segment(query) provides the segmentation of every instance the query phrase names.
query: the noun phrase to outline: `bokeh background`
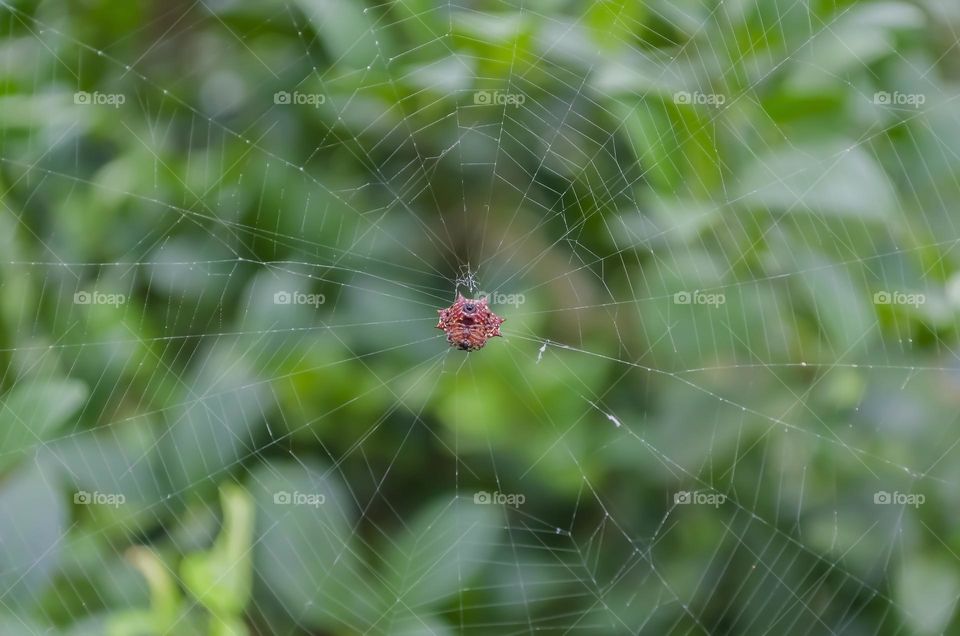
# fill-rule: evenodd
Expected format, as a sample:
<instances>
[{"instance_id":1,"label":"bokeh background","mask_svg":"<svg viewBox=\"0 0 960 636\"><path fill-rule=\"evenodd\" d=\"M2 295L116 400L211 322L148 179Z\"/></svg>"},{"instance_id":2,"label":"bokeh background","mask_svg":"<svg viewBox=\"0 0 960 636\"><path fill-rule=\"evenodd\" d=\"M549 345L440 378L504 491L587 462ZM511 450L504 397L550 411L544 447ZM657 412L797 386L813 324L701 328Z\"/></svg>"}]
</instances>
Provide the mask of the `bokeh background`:
<instances>
[{"instance_id":1,"label":"bokeh background","mask_svg":"<svg viewBox=\"0 0 960 636\"><path fill-rule=\"evenodd\" d=\"M0 1L0 633L129 636L155 634L953 634L960 586L959 254L960 8L952 1L728 0L388 0L78 0ZM470 355L449 349L434 321L459 293L489 294L505 335Z\"/></svg>"}]
</instances>

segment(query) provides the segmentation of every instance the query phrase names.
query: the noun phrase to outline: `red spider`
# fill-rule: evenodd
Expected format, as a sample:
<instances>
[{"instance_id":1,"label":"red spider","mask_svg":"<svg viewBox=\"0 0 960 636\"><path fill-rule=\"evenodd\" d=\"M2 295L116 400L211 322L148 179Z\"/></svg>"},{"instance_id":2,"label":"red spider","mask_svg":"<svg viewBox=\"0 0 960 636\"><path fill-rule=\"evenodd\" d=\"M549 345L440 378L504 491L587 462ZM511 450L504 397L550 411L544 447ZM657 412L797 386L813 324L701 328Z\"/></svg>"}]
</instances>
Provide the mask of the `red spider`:
<instances>
[{"instance_id":1,"label":"red spider","mask_svg":"<svg viewBox=\"0 0 960 636\"><path fill-rule=\"evenodd\" d=\"M483 348L489 338L501 336L500 326L505 320L492 312L488 307L488 302L486 298L474 299L468 299L459 293L456 302L448 308L438 310L440 318L437 328L445 331L450 346L465 351L476 351Z\"/></svg>"}]
</instances>

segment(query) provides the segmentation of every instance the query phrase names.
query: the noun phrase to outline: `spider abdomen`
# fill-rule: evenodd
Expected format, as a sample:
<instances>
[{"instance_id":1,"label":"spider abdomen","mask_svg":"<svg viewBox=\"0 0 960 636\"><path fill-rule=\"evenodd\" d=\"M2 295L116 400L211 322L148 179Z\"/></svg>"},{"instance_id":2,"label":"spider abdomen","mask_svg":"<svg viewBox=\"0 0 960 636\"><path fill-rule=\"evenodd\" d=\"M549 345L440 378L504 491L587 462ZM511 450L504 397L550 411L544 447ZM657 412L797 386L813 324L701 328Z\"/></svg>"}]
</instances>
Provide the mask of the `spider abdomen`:
<instances>
[{"instance_id":1,"label":"spider abdomen","mask_svg":"<svg viewBox=\"0 0 960 636\"><path fill-rule=\"evenodd\" d=\"M476 351L484 347L489 338L501 336L500 326L505 320L492 312L489 308L486 298L474 299L466 299L461 293L454 304L448 308L438 310L440 318L437 328L442 329L446 334L448 343L455 348L466 351Z\"/></svg>"}]
</instances>

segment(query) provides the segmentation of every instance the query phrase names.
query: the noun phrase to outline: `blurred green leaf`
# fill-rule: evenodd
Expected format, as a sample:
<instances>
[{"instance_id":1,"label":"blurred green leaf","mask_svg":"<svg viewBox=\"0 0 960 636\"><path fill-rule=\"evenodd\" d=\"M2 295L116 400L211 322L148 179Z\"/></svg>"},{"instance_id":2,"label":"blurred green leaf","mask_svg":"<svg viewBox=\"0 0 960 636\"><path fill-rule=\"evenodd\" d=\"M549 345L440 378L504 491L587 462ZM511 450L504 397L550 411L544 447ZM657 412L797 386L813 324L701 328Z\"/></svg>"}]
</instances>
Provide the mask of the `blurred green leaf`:
<instances>
[{"instance_id":1,"label":"blurred green leaf","mask_svg":"<svg viewBox=\"0 0 960 636\"><path fill-rule=\"evenodd\" d=\"M14 464L30 450L44 443L85 401L88 392L83 382L72 380L46 380L35 378L23 381L5 394L0 403L0 473Z\"/></svg>"},{"instance_id":2,"label":"blurred green leaf","mask_svg":"<svg viewBox=\"0 0 960 636\"><path fill-rule=\"evenodd\" d=\"M432 605L458 593L481 568L495 548L504 524L503 507L496 505L476 504L463 498L436 501L420 512L407 528L396 535L384 558L386 585L389 591L387 597L396 599L391 608L402 615L409 611Z\"/></svg>"},{"instance_id":3,"label":"blurred green leaf","mask_svg":"<svg viewBox=\"0 0 960 636\"><path fill-rule=\"evenodd\" d=\"M240 340L221 340L209 350L192 372L192 376L181 383L181 398L176 407L168 411L167 429L161 437L162 457L173 491L183 490L200 483L211 483L210 479L242 457L252 454L259 444L258 438L266 417L274 404L269 387L260 380Z\"/></svg>"},{"instance_id":4,"label":"blurred green leaf","mask_svg":"<svg viewBox=\"0 0 960 636\"><path fill-rule=\"evenodd\" d=\"M810 307L825 335L834 359L840 355L851 356L856 352L861 351L878 336L876 315L872 310L872 294L854 281L848 270L817 254L800 249L795 249L798 266L804 275L796 277L793 281L806 297Z\"/></svg>"},{"instance_id":5,"label":"blurred green leaf","mask_svg":"<svg viewBox=\"0 0 960 636\"><path fill-rule=\"evenodd\" d=\"M903 562L899 570L895 584L895 599L902 609L905 620L915 634L942 634L950 622L960 593L960 576L954 564L938 557L911 552L903 555Z\"/></svg>"},{"instance_id":6,"label":"blurred green leaf","mask_svg":"<svg viewBox=\"0 0 960 636\"><path fill-rule=\"evenodd\" d=\"M452 636L455 632L451 627L435 616L427 615L416 615L412 614L390 620L389 625L389 634L399 636Z\"/></svg>"},{"instance_id":7,"label":"blurred green leaf","mask_svg":"<svg viewBox=\"0 0 960 636\"><path fill-rule=\"evenodd\" d=\"M875 222L892 220L897 207L896 196L888 178L870 155L862 148L854 144L843 147L831 144L804 148L788 148L772 151L761 156L743 171L737 182L740 200L745 204L772 212L810 213Z\"/></svg>"},{"instance_id":8,"label":"blurred green leaf","mask_svg":"<svg viewBox=\"0 0 960 636\"><path fill-rule=\"evenodd\" d=\"M134 547L127 553L127 558L147 581L150 589L150 602L151 606L149 610L134 610L113 616L108 627L109 636L136 636L140 634L160 635L170 633L177 623L180 611L181 595L166 564L149 549L142 547Z\"/></svg>"},{"instance_id":9,"label":"blurred green leaf","mask_svg":"<svg viewBox=\"0 0 960 636\"><path fill-rule=\"evenodd\" d=\"M207 552L195 553L186 556L181 564L182 578L187 589L213 614L215 623L221 626L224 634L234 634L247 633L232 626L233 619L242 613L249 600L252 584L252 544L254 529L254 514L253 503L249 495L239 487L228 485L221 488L221 501L224 519L222 529L212 549Z\"/></svg>"},{"instance_id":10,"label":"blurred green leaf","mask_svg":"<svg viewBox=\"0 0 960 636\"><path fill-rule=\"evenodd\" d=\"M330 471L313 462L301 463L283 462L263 466L253 473L248 486L257 503L258 541L255 546L255 569L261 586L279 601L283 611L296 619L317 628L338 629L345 627L355 631L364 631L379 619L375 609L381 605L374 588L364 578L357 545L353 543L353 502ZM297 496L313 496L311 505Z\"/></svg>"},{"instance_id":11,"label":"blurred green leaf","mask_svg":"<svg viewBox=\"0 0 960 636\"><path fill-rule=\"evenodd\" d=\"M7 477L0 485L0 597L9 610L38 603L43 589L50 581L58 566L63 545L67 512L63 497L48 474L34 466L25 466Z\"/></svg>"},{"instance_id":12,"label":"blurred green leaf","mask_svg":"<svg viewBox=\"0 0 960 636\"><path fill-rule=\"evenodd\" d=\"M924 28L926 20L921 9L905 2L871 2L852 6L842 13L829 28L819 30L795 61L796 69L790 78L790 87L795 90L814 91L842 82L849 72L860 70L896 50L896 32Z\"/></svg>"},{"instance_id":13,"label":"blurred green leaf","mask_svg":"<svg viewBox=\"0 0 960 636\"><path fill-rule=\"evenodd\" d=\"M386 38L374 28L374 23L361 1L347 0L296 0L298 4L320 35L333 63L355 68L365 67L384 57L382 53L391 50L385 42L377 42Z\"/></svg>"},{"instance_id":14,"label":"blurred green leaf","mask_svg":"<svg viewBox=\"0 0 960 636\"><path fill-rule=\"evenodd\" d=\"M7 636L37 636L50 634L49 630L42 627L30 618L25 616L18 616L0 614L0 634Z\"/></svg>"}]
</instances>

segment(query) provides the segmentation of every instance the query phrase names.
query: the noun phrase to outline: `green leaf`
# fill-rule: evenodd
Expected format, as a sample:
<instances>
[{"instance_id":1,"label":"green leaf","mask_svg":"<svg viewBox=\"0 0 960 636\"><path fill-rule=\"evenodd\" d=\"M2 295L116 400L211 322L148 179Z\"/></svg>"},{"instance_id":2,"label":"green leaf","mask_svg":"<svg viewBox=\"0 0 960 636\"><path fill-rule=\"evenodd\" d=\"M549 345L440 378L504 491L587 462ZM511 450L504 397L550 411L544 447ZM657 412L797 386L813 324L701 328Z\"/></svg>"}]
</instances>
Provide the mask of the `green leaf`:
<instances>
[{"instance_id":1,"label":"green leaf","mask_svg":"<svg viewBox=\"0 0 960 636\"><path fill-rule=\"evenodd\" d=\"M127 558L140 572L147 581L150 589L151 607L149 611L135 610L128 613L115 615L110 622L110 636L119 636L145 633L154 634L165 634L176 624L181 603L180 593L166 566L156 554L149 549L142 547L134 547L128 553ZM150 631L144 631L145 625L151 625Z\"/></svg>"},{"instance_id":2,"label":"green leaf","mask_svg":"<svg viewBox=\"0 0 960 636\"><path fill-rule=\"evenodd\" d=\"M647 110L649 105L633 101L640 97L671 97L674 93L687 87L696 86L696 80L689 67L682 64L673 64L666 66L665 60L652 59L631 53L612 60L605 59L591 78L592 85L597 92L605 97L620 95L631 101L630 107L640 111Z\"/></svg>"},{"instance_id":3,"label":"green leaf","mask_svg":"<svg viewBox=\"0 0 960 636\"><path fill-rule=\"evenodd\" d=\"M36 636L40 634L47 634L50 633L27 617L23 616L15 616L0 615L0 634L7 636Z\"/></svg>"},{"instance_id":4,"label":"green leaf","mask_svg":"<svg viewBox=\"0 0 960 636\"><path fill-rule=\"evenodd\" d=\"M70 380L52 380L48 381L32 380L16 385L0 401L0 471L10 467L30 450L44 443L81 405L87 397L87 390L82 382Z\"/></svg>"},{"instance_id":5,"label":"green leaf","mask_svg":"<svg viewBox=\"0 0 960 636\"><path fill-rule=\"evenodd\" d=\"M950 557L945 555L935 559L931 557L912 554L908 554L898 575L895 586L897 606L901 609L905 620L915 634L936 634L943 633L952 618L960 589L960 576L951 562Z\"/></svg>"},{"instance_id":6,"label":"green leaf","mask_svg":"<svg viewBox=\"0 0 960 636\"><path fill-rule=\"evenodd\" d=\"M436 604L461 590L489 558L504 525L503 508L495 505L475 504L472 499L455 498L438 501L419 513L406 530L399 533L385 558L385 581L391 597L396 600L390 604L396 611L405 612Z\"/></svg>"},{"instance_id":7,"label":"green leaf","mask_svg":"<svg viewBox=\"0 0 960 636\"><path fill-rule=\"evenodd\" d=\"M833 26L818 31L811 39L809 44L795 60L796 67L788 83L792 89L806 91L821 91L845 81L848 74L860 72L866 74L866 67L896 50L896 32L914 29L922 29L926 21L922 10L909 4L900 2L876 2L850 7Z\"/></svg>"},{"instance_id":8,"label":"green leaf","mask_svg":"<svg viewBox=\"0 0 960 636\"><path fill-rule=\"evenodd\" d=\"M321 36L325 47L335 64L344 64L351 68L365 67L373 63L382 49L377 44L378 40L384 40L384 35L374 30L374 24L360 2L348 0L298 0L298 4ZM380 46L386 46L382 41Z\"/></svg>"},{"instance_id":9,"label":"green leaf","mask_svg":"<svg viewBox=\"0 0 960 636\"><path fill-rule=\"evenodd\" d=\"M116 612L107 619L105 628L107 636L156 636L162 633L156 621L156 617L151 611L137 610L121 612ZM81 634L86 633L81 630Z\"/></svg>"},{"instance_id":10,"label":"green leaf","mask_svg":"<svg viewBox=\"0 0 960 636\"><path fill-rule=\"evenodd\" d=\"M64 537L66 513L65 504L61 495L55 488L54 482L37 467L24 467L9 477L0 488L0 595L6 608L13 609L20 603L31 604L38 600L45 585L51 581L59 562Z\"/></svg>"},{"instance_id":11,"label":"green leaf","mask_svg":"<svg viewBox=\"0 0 960 636\"><path fill-rule=\"evenodd\" d=\"M408 614L407 616L401 617L389 622L389 633L393 636L449 636L454 633L451 627L434 616L427 616L415 614Z\"/></svg>"},{"instance_id":12,"label":"green leaf","mask_svg":"<svg viewBox=\"0 0 960 636\"><path fill-rule=\"evenodd\" d=\"M896 208L896 196L887 176L873 158L861 148L852 143L848 146L832 145L815 147L804 150L793 148L780 149L762 156L745 169L740 177L739 194L741 201L754 207L779 212L801 213L805 212L866 221L890 221Z\"/></svg>"},{"instance_id":13,"label":"green leaf","mask_svg":"<svg viewBox=\"0 0 960 636\"><path fill-rule=\"evenodd\" d=\"M249 631L245 623L240 618L226 618L228 619L219 620L211 625L210 632L210 636L248 636Z\"/></svg>"},{"instance_id":14,"label":"green leaf","mask_svg":"<svg viewBox=\"0 0 960 636\"><path fill-rule=\"evenodd\" d=\"M262 585L278 599L282 608L291 616L315 629L365 631L379 619L382 602L377 600L378 589L370 584L362 574L363 565L358 556L358 547L352 541L354 504L335 475L316 463L300 463L272 463L254 472L248 486L257 503L257 516L260 538L254 550L255 570Z\"/></svg>"},{"instance_id":15,"label":"green leaf","mask_svg":"<svg viewBox=\"0 0 960 636\"><path fill-rule=\"evenodd\" d=\"M592 3L586 11L586 22L590 29L594 41L603 48L610 49L625 47L626 43L631 41L636 30L641 28L647 9L644 3L633 0L612 0L605 2Z\"/></svg>"},{"instance_id":16,"label":"green leaf","mask_svg":"<svg viewBox=\"0 0 960 636\"><path fill-rule=\"evenodd\" d=\"M811 252L802 252L796 257L798 270L804 273L793 281L809 300L809 305L829 342L832 355L855 355L854 351L864 351L873 338L879 335L876 329L876 317L869 303L871 294L857 285L847 268Z\"/></svg>"},{"instance_id":17,"label":"green leaf","mask_svg":"<svg viewBox=\"0 0 960 636\"><path fill-rule=\"evenodd\" d=\"M521 12L491 14L478 12L463 12L453 13L454 26L458 33L467 34L487 44L501 44L513 41L521 36L530 26L530 20Z\"/></svg>"},{"instance_id":18,"label":"green leaf","mask_svg":"<svg viewBox=\"0 0 960 636\"><path fill-rule=\"evenodd\" d=\"M163 462L174 490L179 491L206 482L242 457L253 453L258 446L257 435L273 402L269 387L260 381L252 366L255 362L244 355L246 351L237 340L225 340L217 343L199 363L185 382L180 407L172 410L162 448Z\"/></svg>"},{"instance_id":19,"label":"green leaf","mask_svg":"<svg viewBox=\"0 0 960 636\"><path fill-rule=\"evenodd\" d=\"M677 191L682 182L682 167L670 158L680 151L680 140L677 135L668 135L663 133L674 125L664 105L653 101L637 106L630 97L625 97L623 101L617 103L614 107L618 120L623 122L624 130L635 147L637 156L646 178L663 192ZM617 81L613 75L606 75L608 81ZM600 87L605 93L606 88Z\"/></svg>"},{"instance_id":20,"label":"green leaf","mask_svg":"<svg viewBox=\"0 0 960 636\"><path fill-rule=\"evenodd\" d=\"M254 529L254 510L252 500L244 490L238 487L228 485L221 488L221 499L224 518L223 527L212 549L207 552L188 555L181 564L181 573L185 586L215 617L215 622L225 629L232 624L230 618L242 614L249 600L252 587L252 564L251 547ZM235 633L236 629L230 628L225 633Z\"/></svg>"}]
</instances>

